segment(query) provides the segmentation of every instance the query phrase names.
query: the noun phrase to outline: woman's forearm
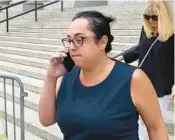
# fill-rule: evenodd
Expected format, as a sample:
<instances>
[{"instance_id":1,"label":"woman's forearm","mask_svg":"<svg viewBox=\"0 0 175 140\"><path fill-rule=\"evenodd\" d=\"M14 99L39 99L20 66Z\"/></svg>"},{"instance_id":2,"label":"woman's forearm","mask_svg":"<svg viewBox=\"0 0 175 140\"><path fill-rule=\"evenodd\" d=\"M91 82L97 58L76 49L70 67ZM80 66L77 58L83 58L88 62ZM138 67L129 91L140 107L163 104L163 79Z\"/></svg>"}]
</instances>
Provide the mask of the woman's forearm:
<instances>
[{"instance_id":1,"label":"woman's forearm","mask_svg":"<svg viewBox=\"0 0 175 140\"><path fill-rule=\"evenodd\" d=\"M44 85L42 89L39 103L39 118L42 125L47 126L54 124L56 121L56 85L57 79L55 78L51 78L46 76L44 83Z\"/></svg>"},{"instance_id":2,"label":"woman's forearm","mask_svg":"<svg viewBox=\"0 0 175 140\"><path fill-rule=\"evenodd\" d=\"M166 130L164 128L160 129L162 128L157 128L159 129L155 130L148 131L149 136L149 140L169 140Z\"/></svg>"},{"instance_id":3,"label":"woman's forearm","mask_svg":"<svg viewBox=\"0 0 175 140\"><path fill-rule=\"evenodd\" d=\"M128 50L127 51L123 56L125 62L127 63L131 63L138 59L139 59L139 45L136 45L136 46Z\"/></svg>"}]
</instances>

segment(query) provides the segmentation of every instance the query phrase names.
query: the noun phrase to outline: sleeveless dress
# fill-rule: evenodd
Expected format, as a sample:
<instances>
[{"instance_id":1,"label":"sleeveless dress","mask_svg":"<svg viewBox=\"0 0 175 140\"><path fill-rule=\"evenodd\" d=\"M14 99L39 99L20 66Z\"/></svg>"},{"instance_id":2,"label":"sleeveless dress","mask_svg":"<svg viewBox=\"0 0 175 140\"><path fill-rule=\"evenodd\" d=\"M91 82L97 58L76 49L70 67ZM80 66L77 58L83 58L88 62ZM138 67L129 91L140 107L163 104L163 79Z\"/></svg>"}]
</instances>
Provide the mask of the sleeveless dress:
<instances>
[{"instance_id":1,"label":"sleeveless dress","mask_svg":"<svg viewBox=\"0 0 175 140\"><path fill-rule=\"evenodd\" d=\"M139 140L138 135L138 113L132 101L131 96L130 89L131 79L135 68L126 64L117 61L114 66L111 72L106 79L97 85L88 87L82 85L79 78L80 68L75 68L70 72L66 73L63 78L58 94L57 101L57 122L64 136L64 140Z\"/></svg>"}]
</instances>

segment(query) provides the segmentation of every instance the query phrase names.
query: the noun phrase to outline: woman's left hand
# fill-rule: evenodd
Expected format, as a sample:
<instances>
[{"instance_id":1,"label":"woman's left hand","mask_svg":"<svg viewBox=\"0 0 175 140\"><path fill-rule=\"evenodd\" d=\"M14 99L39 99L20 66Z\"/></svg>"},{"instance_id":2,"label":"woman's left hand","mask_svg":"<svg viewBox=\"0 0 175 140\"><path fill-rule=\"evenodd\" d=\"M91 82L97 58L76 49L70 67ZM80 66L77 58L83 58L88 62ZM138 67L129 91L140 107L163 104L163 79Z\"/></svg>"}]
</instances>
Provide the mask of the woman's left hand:
<instances>
[{"instance_id":1,"label":"woman's left hand","mask_svg":"<svg viewBox=\"0 0 175 140\"><path fill-rule=\"evenodd\" d=\"M175 91L175 84L174 84L171 90L171 94L169 98L171 100L169 101L174 101Z\"/></svg>"}]
</instances>

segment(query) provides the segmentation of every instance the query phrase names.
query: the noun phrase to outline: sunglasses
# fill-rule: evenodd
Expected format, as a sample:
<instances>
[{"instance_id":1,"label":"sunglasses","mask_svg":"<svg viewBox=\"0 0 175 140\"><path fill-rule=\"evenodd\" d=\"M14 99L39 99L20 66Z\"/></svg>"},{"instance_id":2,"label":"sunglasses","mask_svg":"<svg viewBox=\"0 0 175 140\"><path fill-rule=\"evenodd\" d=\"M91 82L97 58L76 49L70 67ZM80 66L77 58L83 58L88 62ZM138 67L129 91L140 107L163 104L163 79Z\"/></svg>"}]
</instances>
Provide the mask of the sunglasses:
<instances>
[{"instance_id":1,"label":"sunglasses","mask_svg":"<svg viewBox=\"0 0 175 140\"><path fill-rule=\"evenodd\" d=\"M146 20L150 20L151 19L155 21L159 20L158 19L158 16L156 15L151 15L153 16L147 15L143 14L145 15L143 15Z\"/></svg>"}]
</instances>

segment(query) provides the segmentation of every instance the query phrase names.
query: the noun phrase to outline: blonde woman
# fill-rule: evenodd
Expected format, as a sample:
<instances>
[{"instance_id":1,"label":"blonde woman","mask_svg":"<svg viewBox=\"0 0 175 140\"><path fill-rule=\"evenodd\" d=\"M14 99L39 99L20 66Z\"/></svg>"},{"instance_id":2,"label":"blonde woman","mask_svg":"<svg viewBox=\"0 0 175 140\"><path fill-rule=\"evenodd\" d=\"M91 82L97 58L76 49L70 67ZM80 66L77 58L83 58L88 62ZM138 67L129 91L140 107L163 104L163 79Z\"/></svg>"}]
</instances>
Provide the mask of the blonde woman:
<instances>
[{"instance_id":1,"label":"blonde woman","mask_svg":"<svg viewBox=\"0 0 175 140\"><path fill-rule=\"evenodd\" d=\"M143 26L140 37L139 43L137 48L131 52L128 52L128 53L118 57L117 59L119 60L123 60L127 63L130 63L138 59L139 59L139 66L147 52L154 41L155 43L154 45L148 54L141 67L142 70L147 74L153 85L156 91L158 97L161 110L163 118L165 119L165 115L166 111L169 101L170 100L174 99L173 95L174 97L173 91L171 96L170 97L172 86L173 88L174 82L174 30L173 15L170 6L169 6L167 1L151 0L153 1L148 1L146 6L143 12ZM156 42L154 40L158 39Z\"/></svg>"}]
</instances>

